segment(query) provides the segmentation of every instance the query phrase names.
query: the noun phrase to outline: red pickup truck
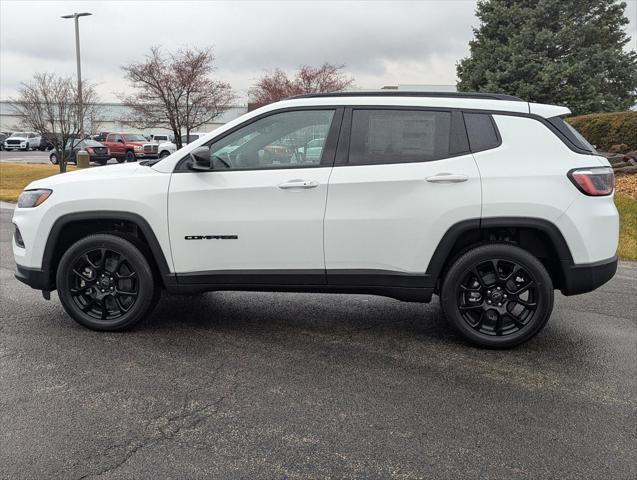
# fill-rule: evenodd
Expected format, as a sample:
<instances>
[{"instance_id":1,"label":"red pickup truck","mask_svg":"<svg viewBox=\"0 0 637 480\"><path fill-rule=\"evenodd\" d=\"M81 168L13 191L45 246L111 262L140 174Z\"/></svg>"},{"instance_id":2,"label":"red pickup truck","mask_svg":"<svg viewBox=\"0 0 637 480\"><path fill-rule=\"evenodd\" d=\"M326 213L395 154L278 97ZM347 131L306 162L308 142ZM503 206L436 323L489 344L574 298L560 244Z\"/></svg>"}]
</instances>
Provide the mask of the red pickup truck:
<instances>
[{"instance_id":1,"label":"red pickup truck","mask_svg":"<svg viewBox=\"0 0 637 480\"><path fill-rule=\"evenodd\" d=\"M136 133L120 133L116 132L107 134L106 140L102 143L108 147L111 156L115 158L120 163L125 161L129 162L133 162L140 158L156 158L158 153L150 154L144 152L144 144L149 142L143 135Z\"/></svg>"}]
</instances>

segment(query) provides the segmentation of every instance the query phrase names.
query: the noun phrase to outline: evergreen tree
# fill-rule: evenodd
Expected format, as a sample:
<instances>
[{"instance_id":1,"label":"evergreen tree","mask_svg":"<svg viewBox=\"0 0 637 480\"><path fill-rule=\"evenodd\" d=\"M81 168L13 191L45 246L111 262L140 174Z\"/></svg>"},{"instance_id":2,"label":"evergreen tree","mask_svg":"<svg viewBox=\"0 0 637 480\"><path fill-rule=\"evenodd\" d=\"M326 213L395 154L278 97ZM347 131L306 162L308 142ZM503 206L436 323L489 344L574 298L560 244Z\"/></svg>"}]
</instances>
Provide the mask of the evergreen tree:
<instances>
[{"instance_id":1,"label":"evergreen tree","mask_svg":"<svg viewBox=\"0 0 637 480\"><path fill-rule=\"evenodd\" d=\"M630 22L624 15L626 4L611 0L479 0L476 13L481 25L474 32L475 37L470 43L470 56L457 64L458 91L477 91L507 93L534 102L566 105L576 114L605 111L626 110L634 104L637 97L637 53L623 49L631 40L622 27Z\"/></svg>"}]
</instances>

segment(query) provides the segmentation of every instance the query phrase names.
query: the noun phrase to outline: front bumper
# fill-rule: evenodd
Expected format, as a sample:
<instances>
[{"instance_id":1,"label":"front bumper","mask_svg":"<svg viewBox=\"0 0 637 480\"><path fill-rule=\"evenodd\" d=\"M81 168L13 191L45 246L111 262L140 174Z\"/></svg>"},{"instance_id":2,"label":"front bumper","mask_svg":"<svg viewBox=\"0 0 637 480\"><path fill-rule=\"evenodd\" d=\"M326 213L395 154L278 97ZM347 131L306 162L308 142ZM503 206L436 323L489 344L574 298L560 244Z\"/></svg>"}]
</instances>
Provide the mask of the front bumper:
<instances>
[{"instance_id":1,"label":"front bumper","mask_svg":"<svg viewBox=\"0 0 637 480\"><path fill-rule=\"evenodd\" d=\"M33 269L17 265L16 268L15 278L21 282L35 289L40 290L50 291L55 289L54 283L51 281L50 272L39 269Z\"/></svg>"},{"instance_id":2,"label":"front bumper","mask_svg":"<svg viewBox=\"0 0 637 480\"><path fill-rule=\"evenodd\" d=\"M617 269L618 261L616 256L609 259L597 262L586 264L562 264L563 280L561 291L564 295L576 295L592 291L609 281L615 274Z\"/></svg>"}]
</instances>

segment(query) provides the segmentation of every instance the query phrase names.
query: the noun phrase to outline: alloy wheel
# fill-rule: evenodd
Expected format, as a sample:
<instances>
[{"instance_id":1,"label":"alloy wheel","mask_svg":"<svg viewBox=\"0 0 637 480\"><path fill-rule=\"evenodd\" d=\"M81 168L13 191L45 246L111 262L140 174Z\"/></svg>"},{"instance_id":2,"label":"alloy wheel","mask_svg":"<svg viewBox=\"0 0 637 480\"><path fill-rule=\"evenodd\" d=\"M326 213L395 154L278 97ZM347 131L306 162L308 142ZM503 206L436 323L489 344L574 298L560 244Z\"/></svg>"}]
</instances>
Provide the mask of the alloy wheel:
<instances>
[{"instance_id":1,"label":"alloy wheel","mask_svg":"<svg viewBox=\"0 0 637 480\"><path fill-rule=\"evenodd\" d=\"M139 292L139 281L130 261L122 253L106 248L96 248L85 253L76 259L69 273L69 290L74 303L86 314L97 320L115 320L123 316L135 305Z\"/></svg>"},{"instance_id":2,"label":"alloy wheel","mask_svg":"<svg viewBox=\"0 0 637 480\"><path fill-rule=\"evenodd\" d=\"M459 285L457 296L457 305L463 320L473 329L482 334L494 336L504 336L513 334L523 329L532 321L537 309L539 293L536 281L525 266L513 261L501 259L495 259L478 263L466 270Z\"/></svg>"}]
</instances>

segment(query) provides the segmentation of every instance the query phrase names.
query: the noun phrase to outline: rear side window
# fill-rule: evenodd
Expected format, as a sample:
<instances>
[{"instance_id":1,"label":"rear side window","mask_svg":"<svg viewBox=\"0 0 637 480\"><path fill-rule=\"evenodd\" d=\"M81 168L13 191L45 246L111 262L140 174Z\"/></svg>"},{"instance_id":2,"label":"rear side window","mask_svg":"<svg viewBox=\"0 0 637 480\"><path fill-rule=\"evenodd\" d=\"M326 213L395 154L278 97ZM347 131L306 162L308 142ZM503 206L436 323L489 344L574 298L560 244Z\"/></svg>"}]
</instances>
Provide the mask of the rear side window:
<instances>
[{"instance_id":1,"label":"rear side window","mask_svg":"<svg viewBox=\"0 0 637 480\"><path fill-rule=\"evenodd\" d=\"M470 145L472 152L484 150L497 147L500 143L496 129L493 120L489 114L473 113L464 113L464 118Z\"/></svg>"},{"instance_id":2,"label":"rear side window","mask_svg":"<svg viewBox=\"0 0 637 480\"><path fill-rule=\"evenodd\" d=\"M451 112L428 111L392 110L387 109L379 110L353 110L349 156L349 164L381 164L419 162L444 158L449 156L451 117Z\"/></svg>"},{"instance_id":3,"label":"rear side window","mask_svg":"<svg viewBox=\"0 0 637 480\"><path fill-rule=\"evenodd\" d=\"M582 150L588 153L597 153L594 146L589 143L576 129L569 124L561 117L552 117L547 119L567 140L573 146L578 150Z\"/></svg>"}]
</instances>

